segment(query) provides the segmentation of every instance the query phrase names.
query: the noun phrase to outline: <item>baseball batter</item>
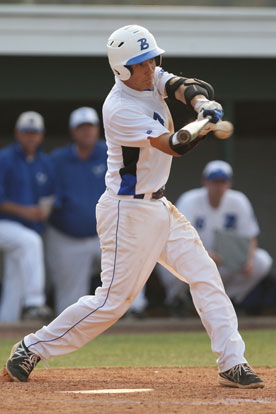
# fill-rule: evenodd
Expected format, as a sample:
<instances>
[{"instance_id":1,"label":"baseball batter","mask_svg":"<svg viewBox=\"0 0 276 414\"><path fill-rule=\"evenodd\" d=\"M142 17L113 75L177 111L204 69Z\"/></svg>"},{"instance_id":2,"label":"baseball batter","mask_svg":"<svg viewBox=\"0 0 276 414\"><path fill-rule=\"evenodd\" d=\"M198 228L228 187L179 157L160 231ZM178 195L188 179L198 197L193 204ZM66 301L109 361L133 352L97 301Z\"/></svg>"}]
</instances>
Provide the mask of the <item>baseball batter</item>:
<instances>
[{"instance_id":1,"label":"baseball batter","mask_svg":"<svg viewBox=\"0 0 276 414\"><path fill-rule=\"evenodd\" d=\"M28 335L12 349L10 357L6 364L6 369L11 379L26 382L32 370L40 359L46 360L53 356L69 353L81 347L116 322L127 310L145 284L157 261L174 269L179 278L189 283L194 304L211 340L212 351L218 356L219 380L222 385L245 388L263 387L264 383L252 370L244 357L245 345L237 329L237 318L231 302L225 292L216 266L204 248L196 231L187 220L164 196L164 187L168 179L173 156L181 156L199 142L201 138L188 145L182 145L178 139L178 131L174 132L172 119L164 98L177 99L199 113L199 117L210 116L213 123L220 121L222 114L221 105L213 100L214 93L211 85L197 79L182 78L166 72L160 67L163 50L158 47L152 34L142 26L130 25L119 29L112 33L107 43L109 63L115 75L115 84L103 105L103 118L108 151L108 169L106 177L107 190L101 197L97 206L97 230L100 238L102 253L102 286L96 290L95 296L85 296L64 311L52 322L35 333Z\"/></svg>"}]
</instances>

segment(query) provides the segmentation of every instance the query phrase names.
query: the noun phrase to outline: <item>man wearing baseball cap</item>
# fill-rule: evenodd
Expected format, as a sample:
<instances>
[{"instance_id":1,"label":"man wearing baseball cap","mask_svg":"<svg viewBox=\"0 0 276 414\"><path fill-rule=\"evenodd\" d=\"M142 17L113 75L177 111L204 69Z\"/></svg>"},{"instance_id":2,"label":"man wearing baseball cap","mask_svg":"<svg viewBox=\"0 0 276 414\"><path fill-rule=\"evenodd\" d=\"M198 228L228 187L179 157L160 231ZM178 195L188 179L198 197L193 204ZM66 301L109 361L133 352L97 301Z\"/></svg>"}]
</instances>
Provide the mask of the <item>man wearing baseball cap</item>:
<instances>
[{"instance_id":1,"label":"man wearing baseball cap","mask_svg":"<svg viewBox=\"0 0 276 414\"><path fill-rule=\"evenodd\" d=\"M107 156L106 145L104 141L99 139L100 121L96 110L91 107L80 107L71 112L69 119L69 128L72 142L64 147L54 150L50 155L54 165L57 185L57 197L46 234L46 258L50 275L54 290L55 311L58 314L81 297L90 293L91 277L100 274L100 245L96 230L95 206L100 196L105 190L105 179Z\"/></svg>"},{"instance_id":2,"label":"man wearing baseball cap","mask_svg":"<svg viewBox=\"0 0 276 414\"><path fill-rule=\"evenodd\" d=\"M208 162L203 171L203 177L208 180L220 180L230 181L232 180L233 172L232 167L226 162L219 160L213 160L215 161Z\"/></svg>"},{"instance_id":3,"label":"man wearing baseball cap","mask_svg":"<svg viewBox=\"0 0 276 414\"><path fill-rule=\"evenodd\" d=\"M69 123L69 127L72 131L73 130L81 126L82 125L88 124L90 126L94 126L96 127L95 131L100 132L98 131L99 123L99 118L97 113L95 109L91 107L82 107L75 110L70 114Z\"/></svg>"},{"instance_id":4,"label":"man wearing baseball cap","mask_svg":"<svg viewBox=\"0 0 276 414\"><path fill-rule=\"evenodd\" d=\"M16 122L15 129L20 132L33 132L44 133L45 130L44 121L43 117L37 112L31 111L28 111L21 113Z\"/></svg>"},{"instance_id":5,"label":"man wearing baseball cap","mask_svg":"<svg viewBox=\"0 0 276 414\"><path fill-rule=\"evenodd\" d=\"M54 191L53 170L48 156L40 150L45 130L43 117L39 113L32 111L22 112L15 123L15 136L16 142L6 147L0 151L0 248L4 253L4 269L1 300L0 305L0 322L16 322L22 317L26 319L50 319L51 311L45 304L45 280L43 246L41 236L45 228L45 221L48 216Z\"/></svg>"},{"instance_id":6,"label":"man wearing baseball cap","mask_svg":"<svg viewBox=\"0 0 276 414\"><path fill-rule=\"evenodd\" d=\"M181 213L185 215L198 232L203 243L209 254L218 266L227 293L237 308L253 311L257 304L249 300L251 291L268 275L272 265L272 259L268 252L257 246L257 238L260 231L251 203L242 192L231 189L233 174L232 167L227 162L220 160L215 160L207 163L202 174L202 187L185 192L179 198L176 204ZM179 286L171 286L167 288L179 293ZM163 278L165 272L161 270Z\"/></svg>"}]
</instances>

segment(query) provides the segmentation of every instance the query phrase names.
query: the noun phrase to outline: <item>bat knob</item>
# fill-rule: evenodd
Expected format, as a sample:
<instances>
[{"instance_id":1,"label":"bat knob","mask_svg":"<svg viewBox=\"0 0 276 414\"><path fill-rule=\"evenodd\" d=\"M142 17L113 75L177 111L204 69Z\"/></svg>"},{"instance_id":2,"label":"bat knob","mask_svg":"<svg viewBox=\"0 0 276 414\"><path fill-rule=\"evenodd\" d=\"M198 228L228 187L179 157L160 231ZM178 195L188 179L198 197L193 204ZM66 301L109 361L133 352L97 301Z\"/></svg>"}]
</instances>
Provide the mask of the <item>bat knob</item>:
<instances>
[{"instance_id":1,"label":"bat knob","mask_svg":"<svg viewBox=\"0 0 276 414\"><path fill-rule=\"evenodd\" d=\"M181 131L180 129L177 135L177 138L179 142L183 145L184 145L190 142L192 138L192 136L190 132L186 130L182 129Z\"/></svg>"}]
</instances>

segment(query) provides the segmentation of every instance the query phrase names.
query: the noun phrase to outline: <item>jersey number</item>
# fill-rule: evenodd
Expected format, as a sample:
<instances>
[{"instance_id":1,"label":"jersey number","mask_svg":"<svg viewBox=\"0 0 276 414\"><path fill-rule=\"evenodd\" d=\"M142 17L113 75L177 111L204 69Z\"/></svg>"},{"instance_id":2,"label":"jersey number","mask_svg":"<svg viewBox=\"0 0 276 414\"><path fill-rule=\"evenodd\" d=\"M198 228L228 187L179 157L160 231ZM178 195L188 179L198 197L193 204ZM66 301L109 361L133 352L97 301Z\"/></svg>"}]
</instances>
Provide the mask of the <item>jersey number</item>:
<instances>
[{"instance_id":1,"label":"jersey number","mask_svg":"<svg viewBox=\"0 0 276 414\"><path fill-rule=\"evenodd\" d=\"M235 229L236 227L237 219L236 215L232 214L226 214L225 216L225 220L224 225L225 229Z\"/></svg>"},{"instance_id":2,"label":"jersey number","mask_svg":"<svg viewBox=\"0 0 276 414\"><path fill-rule=\"evenodd\" d=\"M160 123L160 124L164 126L164 121L163 119L158 113L154 112L153 117L154 120L158 120Z\"/></svg>"}]
</instances>

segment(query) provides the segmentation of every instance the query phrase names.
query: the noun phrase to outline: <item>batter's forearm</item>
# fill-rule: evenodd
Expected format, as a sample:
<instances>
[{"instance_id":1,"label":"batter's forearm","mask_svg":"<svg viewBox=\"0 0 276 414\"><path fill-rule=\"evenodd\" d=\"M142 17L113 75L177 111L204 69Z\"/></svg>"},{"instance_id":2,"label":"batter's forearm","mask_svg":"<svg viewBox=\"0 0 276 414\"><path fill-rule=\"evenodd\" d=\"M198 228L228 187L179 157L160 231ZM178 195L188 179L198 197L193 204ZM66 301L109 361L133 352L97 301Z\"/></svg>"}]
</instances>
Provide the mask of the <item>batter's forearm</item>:
<instances>
[{"instance_id":1,"label":"batter's forearm","mask_svg":"<svg viewBox=\"0 0 276 414\"><path fill-rule=\"evenodd\" d=\"M167 154L177 157L181 156L187 153L197 146L201 140L205 138L205 137L198 134L190 140L190 139L186 142L179 142L177 137L182 133L182 129L171 135L168 133L164 134L156 138L149 138L152 146Z\"/></svg>"},{"instance_id":2,"label":"batter's forearm","mask_svg":"<svg viewBox=\"0 0 276 414\"><path fill-rule=\"evenodd\" d=\"M171 134L170 133L166 133L156 138L149 138L151 145L155 148L169 155L170 155L174 156L177 157L181 156L174 151L173 151L169 143L170 138Z\"/></svg>"}]
</instances>

